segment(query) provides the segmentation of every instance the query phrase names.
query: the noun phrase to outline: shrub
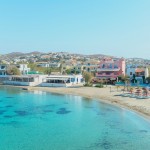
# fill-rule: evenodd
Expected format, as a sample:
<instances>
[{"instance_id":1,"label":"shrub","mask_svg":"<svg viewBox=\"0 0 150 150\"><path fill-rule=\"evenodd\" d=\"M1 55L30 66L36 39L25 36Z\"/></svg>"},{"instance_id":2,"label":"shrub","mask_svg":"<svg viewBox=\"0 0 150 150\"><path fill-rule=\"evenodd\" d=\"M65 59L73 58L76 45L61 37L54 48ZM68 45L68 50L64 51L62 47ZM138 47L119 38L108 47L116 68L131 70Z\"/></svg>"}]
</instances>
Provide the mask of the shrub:
<instances>
[{"instance_id":1,"label":"shrub","mask_svg":"<svg viewBox=\"0 0 150 150\"><path fill-rule=\"evenodd\" d=\"M104 84L98 84L94 87L101 88L105 87L102 85Z\"/></svg>"},{"instance_id":2,"label":"shrub","mask_svg":"<svg viewBox=\"0 0 150 150\"><path fill-rule=\"evenodd\" d=\"M84 86L87 87L92 87L94 85L87 83L85 83Z\"/></svg>"}]
</instances>

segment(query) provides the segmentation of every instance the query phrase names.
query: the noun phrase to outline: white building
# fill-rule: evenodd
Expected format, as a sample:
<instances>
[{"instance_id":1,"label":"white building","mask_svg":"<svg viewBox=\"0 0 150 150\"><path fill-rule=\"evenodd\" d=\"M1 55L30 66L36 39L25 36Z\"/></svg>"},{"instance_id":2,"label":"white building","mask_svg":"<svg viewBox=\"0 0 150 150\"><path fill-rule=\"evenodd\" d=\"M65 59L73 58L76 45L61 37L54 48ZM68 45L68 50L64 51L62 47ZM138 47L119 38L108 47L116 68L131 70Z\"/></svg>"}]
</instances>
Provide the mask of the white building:
<instances>
[{"instance_id":1,"label":"white building","mask_svg":"<svg viewBox=\"0 0 150 150\"><path fill-rule=\"evenodd\" d=\"M7 65L3 64L0 64L0 76L2 76L6 75Z\"/></svg>"},{"instance_id":2,"label":"white building","mask_svg":"<svg viewBox=\"0 0 150 150\"><path fill-rule=\"evenodd\" d=\"M27 67L27 64L15 64L17 65L13 65L17 67L22 75L28 74L28 73L30 70L31 69ZM7 69L9 65L1 64L0 65L0 76L8 75L7 74Z\"/></svg>"},{"instance_id":3,"label":"white building","mask_svg":"<svg viewBox=\"0 0 150 150\"><path fill-rule=\"evenodd\" d=\"M49 63L38 63L37 66L40 67L47 67L45 68L49 67Z\"/></svg>"},{"instance_id":4,"label":"white building","mask_svg":"<svg viewBox=\"0 0 150 150\"><path fill-rule=\"evenodd\" d=\"M49 67L58 68L59 68L61 64L59 63L49 63Z\"/></svg>"},{"instance_id":5,"label":"white building","mask_svg":"<svg viewBox=\"0 0 150 150\"><path fill-rule=\"evenodd\" d=\"M41 86L46 87L70 87L79 86L83 86L84 82L83 76L81 75L51 75L43 79L43 81L41 85Z\"/></svg>"},{"instance_id":6,"label":"white building","mask_svg":"<svg viewBox=\"0 0 150 150\"><path fill-rule=\"evenodd\" d=\"M36 65L39 67L45 67L46 68L50 67L55 68L59 68L61 64L59 63L40 63Z\"/></svg>"},{"instance_id":7,"label":"white building","mask_svg":"<svg viewBox=\"0 0 150 150\"><path fill-rule=\"evenodd\" d=\"M28 74L28 73L30 70L31 69L27 67L27 64L18 64L16 65L15 65L19 70L22 75L24 75Z\"/></svg>"},{"instance_id":8,"label":"white building","mask_svg":"<svg viewBox=\"0 0 150 150\"><path fill-rule=\"evenodd\" d=\"M41 84L43 80L47 75L22 75L20 76L9 76L7 80L3 81L3 84L8 85L24 86L37 86Z\"/></svg>"}]
</instances>

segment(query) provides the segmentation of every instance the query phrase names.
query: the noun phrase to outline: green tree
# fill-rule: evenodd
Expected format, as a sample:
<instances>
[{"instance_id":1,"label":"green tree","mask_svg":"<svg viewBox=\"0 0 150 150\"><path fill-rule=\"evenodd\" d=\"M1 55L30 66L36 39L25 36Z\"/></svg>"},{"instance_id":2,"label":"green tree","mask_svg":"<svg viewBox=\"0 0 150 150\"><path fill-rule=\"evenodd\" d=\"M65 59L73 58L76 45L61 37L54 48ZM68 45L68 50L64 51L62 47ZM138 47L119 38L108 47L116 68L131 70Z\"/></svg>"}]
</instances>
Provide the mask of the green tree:
<instances>
[{"instance_id":1,"label":"green tree","mask_svg":"<svg viewBox=\"0 0 150 150\"><path fill-rule=\"evenodd\" d=\"M92 73L95 78L96 75L96 71L93 71Z\"/></svg>"},{"instance_id":2,"label":"green tree","mask_svg":"<svg viewBox=\"0 0 150 150\"><path fill-rule=\"evenodd\" d=\"M130 81L133 83L137 83L136 77L134 73L133 75L133 79Z\"/></svg>"},{"instance_id":3,"label":"green tree","mask_svg":"<svg viewBox=\"0 0 150 150\"><path fill-rule=\"evenodd\" d=\"M145 82L145 76L142 76L143 82L144 84Z\"/></svg>"},{"instance_id":4,"label":"green tree","mask_svg":"<svg viewBox=\"0 0 150 150\"><path fill-rule=\"evenodd\" d=\"M88 85L90 83L93 76L92 74L88 72L84 72L83 76L85 80L85 81Z\"/></svg>"},{"instance_id":5,"label":"green tree","mask_svg":"<svg viewBox=\"0 0 150 150\"><path fill-rule=\"evenodd\" d=\"M16 66L8 66L6 71L8 75L21 75L20 71L19 70Z\"/></svg>"},{"instance_id":6,"label":"green tree","mask_svg":"<svg viewBox=\"0 0 150 150\"><path fill-rule=\"evenodd\" d=\"M68 74L71 74L71 72L72 74L71 69L66 69L66 71L64 71Z\"/></svg>"},{"instance_id":7,"label":"green tree","mask_svg":"<svg viewBox=\"0 0 150 150\"><path fill-rule=\"evenodd\" d=\"M29 65L28 63L28 67L33 71L35 71L37 68L37 64L33 63L30 63Z\"/></svg>"},{"instance_id":8,"label":"green tree","mask_svg":"<svg viewBox=\"0 0 150 150\"><path fill-rule=\"evenodd\" d=\"M44 70L44 74L46 74L50 75L52 71L51 72L51 68L47 68Z\"/></svg>"},{"instance_id":9,"label":"green tree","mask_svg":"<svg viewBox=\"0 0 150 150\"><path fill-rule=\"evenodd\" d=\"M125 83L130 81L130 77L126 75L124 75L126 76L122 75L118 77L118 79Z\"/></svg>"},{"instance_id":10,"label":"green tree","mask_svg":"<svg viewBox=\"0 0 150 150\"><path fill-rule=\"evenodd\" d=\"M149 84L150 82L150 77L147 77L146 80Z\"/></svg>"}]
</instances>

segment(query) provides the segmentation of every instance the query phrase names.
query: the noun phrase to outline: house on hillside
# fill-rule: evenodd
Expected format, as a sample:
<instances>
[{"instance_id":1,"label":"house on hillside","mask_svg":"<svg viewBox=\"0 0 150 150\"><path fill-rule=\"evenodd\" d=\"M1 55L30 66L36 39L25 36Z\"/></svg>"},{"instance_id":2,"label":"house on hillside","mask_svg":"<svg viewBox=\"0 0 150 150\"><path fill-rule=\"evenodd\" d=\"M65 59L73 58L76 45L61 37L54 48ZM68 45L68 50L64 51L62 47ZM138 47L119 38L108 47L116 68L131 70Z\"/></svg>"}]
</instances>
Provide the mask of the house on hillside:
<instances>
[{"instance_id":1,"label":"house on hillside","mask_svg":"<svg viewBox=\"0 0 150 150\"><path fill-rule=\"evenodd\" d=\"M7 65L3 64L0 64L0 76L4 76L8 73L6 73Z\"/></svg>"},{"instance_id":2,"label":"house on hillside","mask_svg":"<svg viewBox=\"0 0 150 150\"><path fill-rule=\"evenodd\" d=\"M17 67L22 75L24 75L28 74L28 73L30 70L30 68L28 68L27 64L16 64L15 66Z\"/></svg>"},{"instance_id":3,"label":"house on hillside","mask_svg":"<svg viewBox=\"0 0 150 150\"><path fill-rule=\"evenodd\" d=\"M28 73L30 70L30 68L28 68L27 64L15 64L12 66L16 66L19 70L22 75L28 74ZM10 66L12 65L0 64L0 76L8 75L7 74L7 70L9 66Z\"/></svg>"},{"instance_id":4,"label":"house on hillside","mask_svg":"<svg viewBox=\"0 0 150 150\"><path fill-rule=\"evenodd\" d=\"M85 67L85 70L88 72L97 72L98 66L99 68L99 64L100 62L99 61L89 60L84 63Z\"/></svg>"},{"instance_id":5,"label":"house on hillside","mask_svg":"<svg viewBox=\"0 0 150 150\"><path fill-rule=\"evenodd\" d=\"M129 66L131 67L127 67L126 70L126 74L129 76L132 83L136 83L143 84L144 83L146 78L149 77L149 72L147 67L143 67L141 68L133 66Z\"/></svg>"}]
</instances>

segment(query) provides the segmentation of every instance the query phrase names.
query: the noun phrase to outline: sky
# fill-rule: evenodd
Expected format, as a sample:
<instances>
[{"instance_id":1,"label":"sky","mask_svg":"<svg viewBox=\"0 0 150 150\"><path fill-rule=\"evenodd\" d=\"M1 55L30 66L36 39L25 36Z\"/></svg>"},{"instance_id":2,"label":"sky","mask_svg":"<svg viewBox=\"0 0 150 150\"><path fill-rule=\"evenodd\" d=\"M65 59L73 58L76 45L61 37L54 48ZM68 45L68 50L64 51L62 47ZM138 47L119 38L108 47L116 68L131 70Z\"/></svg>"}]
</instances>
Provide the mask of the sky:
<instances>
[{"instance_id":1,"label":"sky","mask_svg":"<svg viewBox=\"0 0 150 150\"><path fill-rule=\"evenodd\" d=\"M141 57L150 59L150 0L0 0L0 54L12 52L31 52L29 51L54 52L63 51L72 53L93 54L103 54L121 57Z\"/></svg>"}]
</instances>

